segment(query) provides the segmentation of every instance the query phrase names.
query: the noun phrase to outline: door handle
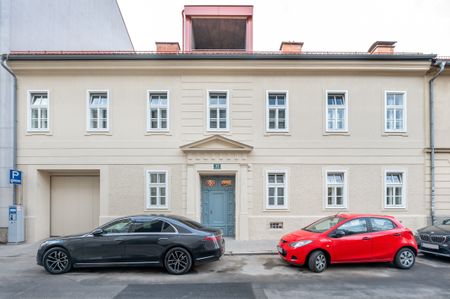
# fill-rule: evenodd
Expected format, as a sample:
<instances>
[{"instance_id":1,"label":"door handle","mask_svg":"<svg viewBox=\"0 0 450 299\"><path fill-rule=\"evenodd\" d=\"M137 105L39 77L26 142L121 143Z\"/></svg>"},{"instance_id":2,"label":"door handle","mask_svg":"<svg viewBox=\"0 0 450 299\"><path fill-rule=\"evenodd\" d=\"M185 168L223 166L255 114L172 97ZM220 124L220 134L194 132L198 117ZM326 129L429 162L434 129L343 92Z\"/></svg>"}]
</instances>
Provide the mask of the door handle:
<instances>
[{"instance_id":1,"label":"door handle","mask_svg":"<svg viewBox=\"0 0 450 299\"><path fill-rule=\"evenodd\" d=\"M168 240L168 238L166 237L162 237L158 239L159 241L164 240Z\"/></svg>"},{"instance_id":2,"label":"door handle","mask_svg":"<svg viewBox=\"0 0 450 299\"><path fill-rule=\"evenodd\" d=\"M401 234L399 233L394 233L393 236L401 236Z\"/></svg>"},{"instance_id":3,"label":"door handle","mask_svg":"<svg viewBox=\"0 0 450 299\"><path fill-rule=\"evenodd\" d=\"M370 240L372 238L367 237L363 237L362 240Z\"/></svg>"}]
</instances>

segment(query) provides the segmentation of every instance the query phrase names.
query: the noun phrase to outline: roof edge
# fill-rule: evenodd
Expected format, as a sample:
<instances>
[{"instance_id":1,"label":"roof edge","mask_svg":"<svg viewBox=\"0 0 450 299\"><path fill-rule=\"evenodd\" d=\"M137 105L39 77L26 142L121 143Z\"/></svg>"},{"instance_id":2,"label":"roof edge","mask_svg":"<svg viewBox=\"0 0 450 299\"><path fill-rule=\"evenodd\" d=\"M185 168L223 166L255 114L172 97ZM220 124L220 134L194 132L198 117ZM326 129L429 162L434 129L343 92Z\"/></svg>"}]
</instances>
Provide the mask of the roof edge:
<instances>
[{"instance_id":1,"label":"roof edge","mask_svg":"<svg viewBox=\"0 0 450 299\"><path fill-rule=\"evenodd\" d=\"M335 60L378 61L430 61L436 58L437 54L400 53L394 54L341 53L312 53L304 52L296 54L296 53L257 52L243 53L196 53L192 52L166 53L147 52L143 53L126 51L120 52L103 52L13 52L8 55L8 60L15 61L46 61L89 60Z\"/></svg>"}]
</instances>

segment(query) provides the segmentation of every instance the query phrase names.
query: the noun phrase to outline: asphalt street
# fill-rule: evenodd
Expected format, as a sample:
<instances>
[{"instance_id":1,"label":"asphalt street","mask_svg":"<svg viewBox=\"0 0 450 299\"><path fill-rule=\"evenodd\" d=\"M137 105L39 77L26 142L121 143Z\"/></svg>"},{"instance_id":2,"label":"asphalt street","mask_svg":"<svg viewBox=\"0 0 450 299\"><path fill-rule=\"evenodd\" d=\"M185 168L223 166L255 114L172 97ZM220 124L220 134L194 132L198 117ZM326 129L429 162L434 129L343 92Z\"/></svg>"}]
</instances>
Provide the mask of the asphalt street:
<instances>
[{"instance_id":1,"label":"asphalt street","mask_svg":"<svg viewBox=\"0 0 450 299\"><path fill-rule=\"evenodd\" d=\"M388 264L335 265L320 274L311 273L306 268L289 266L274 255L244 256L225 256L220 261L199 266L186 275L180 276L169 275L161 268L112 268L78 269L63 275L48 275L43 268L35 264L35 248L31 247L23 252L11 250L3 254L0 245L0 298L216 298L382 298L450 298L450 259L431 258L419 256L415 267L410 270L399 270Z\"/></svg>"}]
</instances>

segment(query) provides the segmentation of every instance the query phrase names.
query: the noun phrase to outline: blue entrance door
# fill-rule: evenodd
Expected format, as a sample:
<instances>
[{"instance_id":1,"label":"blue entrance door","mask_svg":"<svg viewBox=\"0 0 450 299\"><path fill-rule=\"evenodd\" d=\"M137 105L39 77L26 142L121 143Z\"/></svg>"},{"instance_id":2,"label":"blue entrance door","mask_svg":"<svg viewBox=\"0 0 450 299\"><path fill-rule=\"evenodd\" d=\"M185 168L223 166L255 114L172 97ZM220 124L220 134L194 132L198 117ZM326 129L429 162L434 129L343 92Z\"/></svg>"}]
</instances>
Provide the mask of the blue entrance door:
<instances>
[{"instance_id":1,"label":"blue entrance door","mask_svg":"<svg viewBox=\"0 0 450 299\"><path fill-rule=\"evenodd\" d=\"M224 236L235 237L235 179L231 176L206 176L202 178L201 183L202 199L201 197L202 215L202 223L207 226L222 229Z\"/></svg>"}]
</instances>

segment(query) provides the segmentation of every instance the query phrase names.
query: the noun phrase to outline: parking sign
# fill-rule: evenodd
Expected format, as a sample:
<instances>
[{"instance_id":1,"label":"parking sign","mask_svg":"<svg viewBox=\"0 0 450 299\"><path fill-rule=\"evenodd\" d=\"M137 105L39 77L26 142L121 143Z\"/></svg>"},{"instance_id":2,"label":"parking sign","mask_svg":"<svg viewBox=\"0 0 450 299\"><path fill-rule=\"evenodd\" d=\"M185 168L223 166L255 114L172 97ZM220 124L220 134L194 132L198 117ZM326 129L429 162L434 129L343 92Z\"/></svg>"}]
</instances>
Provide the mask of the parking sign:
<instances>
[{"instance_id":1,"label":"parking sign","mask_svg":"<svg viewBox=\"0 0 450 299\"><path fill-rule=\"evenodd\" d=\"M18 170L10 170L10 183L13 184L21 184L22 182L22 172Z\"/></svg>"}]
</instances>

